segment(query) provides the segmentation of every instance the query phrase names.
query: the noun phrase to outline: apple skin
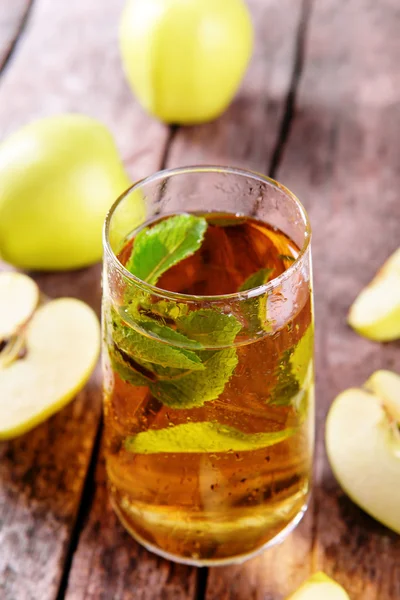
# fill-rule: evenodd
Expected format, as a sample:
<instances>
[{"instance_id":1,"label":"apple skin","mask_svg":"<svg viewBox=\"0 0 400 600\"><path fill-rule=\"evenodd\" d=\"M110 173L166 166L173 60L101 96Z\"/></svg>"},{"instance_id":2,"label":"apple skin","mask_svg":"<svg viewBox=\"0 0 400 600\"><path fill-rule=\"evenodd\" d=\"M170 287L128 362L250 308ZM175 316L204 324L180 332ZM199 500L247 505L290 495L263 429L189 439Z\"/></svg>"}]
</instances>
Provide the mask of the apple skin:
<instances>
[{"instance_id":1,"label":"apple skin","mask_svg":"<svg viewBox=\"0 0 400 600\"><path fill-rule=\"evenodd\" d=\"M71 114L41 119L26 126L6 139L0 146L0 255L3 260L17 267L30 270L62 270L80 268L101 260L102 250L102 227L107 211L118 196L130 185L111 135L105 126L99 122L83 115Z\"/></svg>"},{"instance_id":2,"label":"apple skin","mask_svg":"<svg viewBox=\"0 0 400 600\"><path fill-rule=\"evenodd\" d=\"M181 124L193 124L213 120L225 110L231 101L242 79L252 51L253 30L249 14L244 0L167 0L128 0L122 15L119 34L120 50L127 79L134 93L143 107L150 113L166 123Z\"/></svg>"},{"instance_id":3,"label":"apple skin","mask_svg":"<svg viewBox=\"0 0 400 600\"><path fill-rule=\"evenodd\" d=\"M326 423L326 447L329 461L335 476L343 489L355 503L377 520L396 532L400 533L400 462L400 438L394 428L394 424L384 407L384 399L361 389L351 388L338 395L331 406Z\"/></svg>"},{"instance_id":4,"label":"apple skin","mask_svg":"<svg viewBox=\"0 0 400 600\"><path fill-rule=\"evenodd\" d=\"M390 341L400 338L400 247L387 260L367 287L361 291L351 307L348 316L348 322L359 334L375 341Z\"/></svg>"},{"instance_id":5,"label":"apple skin","mask_svg":"<svg viewBox=\"0 0 400 600\"><path fill-rule=\"evenodd\" d=\"M335 581L322 572L317 572L305 581L298 590L288 597L287 600L351 600L344 589Z\"/></svg>"}]
</instances>

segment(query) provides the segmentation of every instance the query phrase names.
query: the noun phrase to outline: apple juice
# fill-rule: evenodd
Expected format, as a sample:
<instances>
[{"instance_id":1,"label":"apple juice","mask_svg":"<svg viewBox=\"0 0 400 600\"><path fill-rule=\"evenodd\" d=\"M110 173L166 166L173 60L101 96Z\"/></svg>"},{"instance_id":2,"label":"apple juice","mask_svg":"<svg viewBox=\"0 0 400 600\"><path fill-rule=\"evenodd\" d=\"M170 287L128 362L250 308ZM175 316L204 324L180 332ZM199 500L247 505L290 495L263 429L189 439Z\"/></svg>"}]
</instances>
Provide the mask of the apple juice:
<instances>
[{"instance_id":1,"label":"apple juice","mask_svg":"<svg viewBox=\"0 0 400 600\"><path fill-rule=\"evenodd\" d=\"M310 487L313 432L313 332L310 284L300 268L288 299L283 284L287 270L295 271L299 248L281 231L253 218L207 212L204 238L196 251L164 272L157 281L157 294L137 280L120 284L119 292L112 300L104 293L105 451L112 503L124 526L145 546L165 556L198 565L222 563L253 554L296 523L305 509ZM137 237L133 233L118 255L121 265L128 265ZM152 228L168 217L147 223L148 233Z\"/></svg>"}]
</instances>

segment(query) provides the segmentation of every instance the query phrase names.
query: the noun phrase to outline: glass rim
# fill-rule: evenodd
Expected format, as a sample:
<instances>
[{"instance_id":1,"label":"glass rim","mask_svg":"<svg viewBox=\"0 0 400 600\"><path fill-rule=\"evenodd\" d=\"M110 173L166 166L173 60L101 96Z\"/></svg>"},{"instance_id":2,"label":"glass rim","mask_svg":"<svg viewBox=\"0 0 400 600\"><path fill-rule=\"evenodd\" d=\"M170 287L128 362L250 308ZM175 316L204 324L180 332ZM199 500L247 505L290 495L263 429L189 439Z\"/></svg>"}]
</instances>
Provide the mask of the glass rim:
<instances>
[{"instance_id":1,"label":"glass rim","mask_svg":"<svg viewBox=\"0 0 400 600\"><path fill-rule=\"evenodd\" d=\"M200 165L198 166L187 166L160 170L135 182L120 195L111 206L105 218L103 229L103 244L104 250L111 259L115 267L123 277L129 280L134 284L154 295L174 301L193 302L197 303L204 302L221 302L235 300L241 301L263 295L276 288L298 271L301 266L303 258L311 244L311 228L307 212L297 196L281 183L265 175L249 170L234 167L211 165ZM163 179L186 174L194 174L197 173L218 173L236 175L249 178L280 190L296 204L300 211L305 227L304 240L298 255L291 265L282 273L268 282L249 290L219 295L200 295L184 294L167 290L148 283L134 275L121 263L112 249L109 240L109 232L112 218L115 211L120 204L129 194L147 184L156 182ZM248 216L241 213L234 213L239 216ZM143 223L135 229L138 229L146 225Z\"/></svg>"}]
</instances>

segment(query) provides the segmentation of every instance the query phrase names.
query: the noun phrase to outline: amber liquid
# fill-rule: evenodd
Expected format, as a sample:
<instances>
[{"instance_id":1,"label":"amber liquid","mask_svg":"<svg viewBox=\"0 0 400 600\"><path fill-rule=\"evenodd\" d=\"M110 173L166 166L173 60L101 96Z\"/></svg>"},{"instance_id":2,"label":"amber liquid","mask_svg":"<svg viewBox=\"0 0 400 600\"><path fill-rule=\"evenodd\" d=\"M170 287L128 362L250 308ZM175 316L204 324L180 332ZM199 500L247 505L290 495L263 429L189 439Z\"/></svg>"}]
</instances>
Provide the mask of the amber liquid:
<instances>
[{"instance_id":1,"label":"amber liquid","mask_svg":"<svg viewBox=\"0 0 400 600\"><path fill-rule=\"evenodd\" d=\"M279 389L287 394L285 364L282 360L288 350L295 348L312 324L312 313L309 286L304 282L301 300L288 321L259 338L235 346L239 362L218 398L191 409L173 408L163 405L146 386L136 386L124 380L106 364L105 421L106 457L112 502L124 525L143 544L167 557L194 564L217 564L247 557L274 540L296 523L306 506L310 484L312 433L312 376L303 385L307 400L307 410L300 415L295 403L279 402ZM232 224L232 215L208 215L209 224L201 250L164 273L157 285L161 288L186 294L215 295L235 293L250 275L265 267L274 269L273 278L289 268L298 253L296 245L282 233L255 219L241 218ZM294 433L284 440L264 448L226 451L132 453L123 445L126 438L141 432L169 428L186 423L196 423L205 421L227 425L247 434L278 432L293 429ZM134 241L130 240L120 255L121 262L127 261ZM106 341L113 343L112 331L106 331Z\"/></svg>"}]
</instances>

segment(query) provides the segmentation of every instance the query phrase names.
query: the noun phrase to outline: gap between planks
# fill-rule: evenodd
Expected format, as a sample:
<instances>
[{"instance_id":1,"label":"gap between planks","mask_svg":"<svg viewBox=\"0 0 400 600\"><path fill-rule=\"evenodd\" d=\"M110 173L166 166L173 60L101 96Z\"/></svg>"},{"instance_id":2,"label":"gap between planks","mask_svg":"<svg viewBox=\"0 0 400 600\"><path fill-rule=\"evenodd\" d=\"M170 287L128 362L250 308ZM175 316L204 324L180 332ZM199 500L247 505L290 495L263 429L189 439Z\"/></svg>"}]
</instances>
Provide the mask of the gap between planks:
<instances>
[{"instance_id":1,"label":"gap between planks","mask_svg":"<svg viewBox=\"0 0 400 600\"><path fill-rule=\"evenodd\" d=\"M18 26L10 40L8 49L4 51L4 54L0 58L0 77L12 61L11 60L23 35L33 9L34 3L35 0L27 0L27 5L21 16L21 19Z\"/></svg>"},{"instance_id":2,"label":"gap between planks","mask_svg":"<svg viewBox=\"0 0 400 600\"><path fill-rule=\"evenodd\" d=\"M272 152L271 160L267 166L266 171L271 178L275 178L280 165L282 161L285 148L289 137L294 115L298 90L305 62L305 51L308 29L312 8L313 0L302 0L302 5L296 38L295 51L292 74L290 84L285 102L285 108L278 134L275 146Z\"/></svg>"}]
</instances>

